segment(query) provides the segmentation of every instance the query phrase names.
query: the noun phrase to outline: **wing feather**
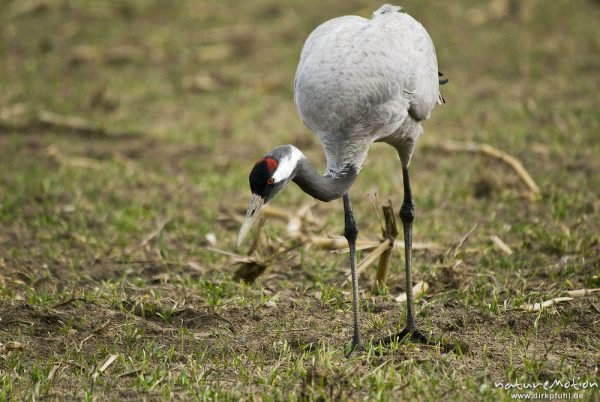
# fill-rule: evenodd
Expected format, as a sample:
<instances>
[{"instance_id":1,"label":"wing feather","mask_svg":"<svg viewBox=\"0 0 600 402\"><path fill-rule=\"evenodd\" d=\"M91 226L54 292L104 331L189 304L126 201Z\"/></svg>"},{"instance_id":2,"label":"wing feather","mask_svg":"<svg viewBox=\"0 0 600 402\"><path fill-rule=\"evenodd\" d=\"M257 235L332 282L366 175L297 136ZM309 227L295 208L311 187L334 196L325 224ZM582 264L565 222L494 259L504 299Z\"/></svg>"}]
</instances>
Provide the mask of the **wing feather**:
<instances>
[{"instance_id":1,"label":"wing feather","mask_svg":"<svg viewBox=\"0 0 600 402\"><path fill-rule=\"evenodd\" d=\"M437 58L432 40L423 26L408 14L401 12L399 7L386 5L375 11L371 20L356 16L339 17L326 22L314 30L308 38L302 51L295 79L295 100L298 111L304 123L320 137L332 168L351 162L361 164L366 154L369 144L397 131L409 115L417 122L429 118L432 110L440 100Z\"/></svg>"}]
</instances>

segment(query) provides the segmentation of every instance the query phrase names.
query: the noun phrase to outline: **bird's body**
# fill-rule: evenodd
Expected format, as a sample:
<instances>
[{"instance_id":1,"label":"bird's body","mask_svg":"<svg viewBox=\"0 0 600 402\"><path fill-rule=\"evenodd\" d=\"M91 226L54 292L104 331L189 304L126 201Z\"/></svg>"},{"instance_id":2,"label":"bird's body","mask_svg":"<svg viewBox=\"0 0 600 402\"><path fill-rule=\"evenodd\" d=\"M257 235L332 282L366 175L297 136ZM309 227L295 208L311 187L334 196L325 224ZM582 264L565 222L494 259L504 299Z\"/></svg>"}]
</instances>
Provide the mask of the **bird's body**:
<instances>
[{"instance_id":1,"label":"bird's body","mask_svg":"<svg viewBox=\"0 0 600 402\"><path fill-rule=\"evenodd\" d=\"M407 14L400 12L400 7L385 5L373 13L372 20L354 16L335 18L320 25L309 36L302 51L295 79L295 100L298 111L304 124L318 135L325 151L327 162L325 173L320 176L301 151L292 145L276 147L256 163L249 176L252 196L238 239L238 245L264 205L271 200L291 181L295 182L304 192L322 201L329 201L343 197L345 224L344 234L349 243L352 280L354 328L351 351L362 345L359 324L359 303L355 248L358 231L354 218L348 192L359 172L372 142L385 142L395 147L401 160L404 186L404 200L400 213L404 229L407 301L407 328L392 339L402 338L408 334L417 334L413 313L411 263L412 226L414 211L408 169L417 138L423 131L421 122L429 117L435 105L444 101L439 91L438 65L433 42L423 26Z\"/></svg>"},{"instance_id":2,"label":"bird's body","mask_svg":"<svg viewBox=\"0 0 600 402\"><path fill-rule=\"evenodd\" d=\"M431 38L421 24L407 14L401 12L399 7L385 5L375 12L371 20L356 16L339 17L326 22L314 30L308 38L302 51L295 79L295 100L297 109L305 125L318 135L323 145L327 160L327 173L334 175L348 165L360 169L371 143L378 141L386 142L398 149L404 162L408 165L415 141L422 131L420 122L428 118L436 103L441 102L436 54Z\"/></svg>"}]
</instances>

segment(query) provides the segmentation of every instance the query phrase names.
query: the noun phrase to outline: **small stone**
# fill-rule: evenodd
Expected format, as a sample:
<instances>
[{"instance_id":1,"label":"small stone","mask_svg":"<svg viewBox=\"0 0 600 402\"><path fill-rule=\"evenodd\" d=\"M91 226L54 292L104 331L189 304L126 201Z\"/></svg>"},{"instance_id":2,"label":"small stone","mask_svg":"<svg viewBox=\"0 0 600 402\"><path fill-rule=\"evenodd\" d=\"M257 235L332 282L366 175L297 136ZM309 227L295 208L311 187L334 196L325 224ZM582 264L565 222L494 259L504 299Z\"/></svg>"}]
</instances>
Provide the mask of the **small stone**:
<instances>
[{"instance_id":1,"label":"small stone","mask_svg":"<svg viewBox=\"0 0 600 402\"><path fill-rule=\"evenodd\" d=\"M207 233L205 236L205 238L208 244L213 247L217 245L217 239L215 234L211 232L212 233Z\"/></svg>"}]
</instances>

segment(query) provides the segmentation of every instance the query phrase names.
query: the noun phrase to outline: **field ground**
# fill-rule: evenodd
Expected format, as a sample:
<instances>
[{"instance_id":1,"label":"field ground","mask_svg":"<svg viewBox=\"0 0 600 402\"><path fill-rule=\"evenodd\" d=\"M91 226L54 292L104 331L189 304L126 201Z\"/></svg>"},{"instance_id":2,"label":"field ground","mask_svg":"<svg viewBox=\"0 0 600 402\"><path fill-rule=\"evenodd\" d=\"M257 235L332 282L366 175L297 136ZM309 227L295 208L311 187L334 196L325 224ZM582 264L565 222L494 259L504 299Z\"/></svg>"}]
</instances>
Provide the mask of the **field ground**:
<instances>
[{"instance_id":1,"label":"field ground","mask_svg":"<svg viewBox=\"0 0 600 402\"><path fill-rule=\"evenodd\" d=\"M276 145L294 143L319 166L324 166L320 143L300 122L293 104L293 78L299 52L308 33L326 19L347 13L368 16L380 4L367 1L160 1L6 0L0 4L0 400L136 399L373 400L510 400L512 392L495 387L495 382L532 383L551 381L600 382L600 299L597 293L534 312L524 311L523 306L564 295L566 291L600 287L600 115L600 4L596 1L403 1L404 9L423 23L436 43L440 68L451 81L443 89L447 104L435 110L411 164L416 210L415 241L435 243L442 247L414 252L414 277L431 285L416 303L418 326L459 346L453 350L410 342L343 357L352 331L347 256L301 245L274 258L253 284L242 284L233 275L239 268L230 257L206 249L210 246L235 254L235 240L249 191L246 179L253 162ZM394 151L385 145L374 145L352 193L361 238L377 238L381 231L367 194L375 192L398 208L402 199L400 166ZM388 289L373 293L375 267L369 268L361 278L363 332L367 340L378 338L403 328L405 306L393 300L403 289L402 253L392 255ZM519 158L542 190L537 201L524 196L525 186L508 167L488 158L458 153L440 153L433 145L447 139L488 143ZM263 257L295 245L282 222L270 219L262 227L256 253ZM310 209L318 224L308 230L322 236L342 234L342 202L331 202ZM294 213L310 199L292 185L273 203ZM477 223L477 227L454 256L446 253ZM513 250L510 255L494 245L489 236L498 236ZM598 387L579 391L586 400L599 400ZM550 392L575 392L558 386Z\"/></svg>"}]
</instances>

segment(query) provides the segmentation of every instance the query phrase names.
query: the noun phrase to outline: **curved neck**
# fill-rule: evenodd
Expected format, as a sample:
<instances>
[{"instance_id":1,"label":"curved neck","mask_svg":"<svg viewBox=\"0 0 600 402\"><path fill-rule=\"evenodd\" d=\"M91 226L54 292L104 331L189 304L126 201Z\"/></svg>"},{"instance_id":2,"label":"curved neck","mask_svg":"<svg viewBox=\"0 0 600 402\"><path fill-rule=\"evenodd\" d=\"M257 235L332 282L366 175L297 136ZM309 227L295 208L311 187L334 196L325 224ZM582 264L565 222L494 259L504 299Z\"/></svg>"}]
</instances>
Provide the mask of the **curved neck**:
<instances>
[{"instance_id":1,"label":"curved neck","mask_svg":"<svg viewBox=\"0 0 600 402\"><path fill-rule=\"evenodd\" d=\"M298 162L294 178L292 180L306 193L321 201L328 202L342 197L349 189L358 175L357 170L353 167L349 166L342 172L336 176L320 175L306 158L302 157Z\"/></svg>"}]
</instances>

